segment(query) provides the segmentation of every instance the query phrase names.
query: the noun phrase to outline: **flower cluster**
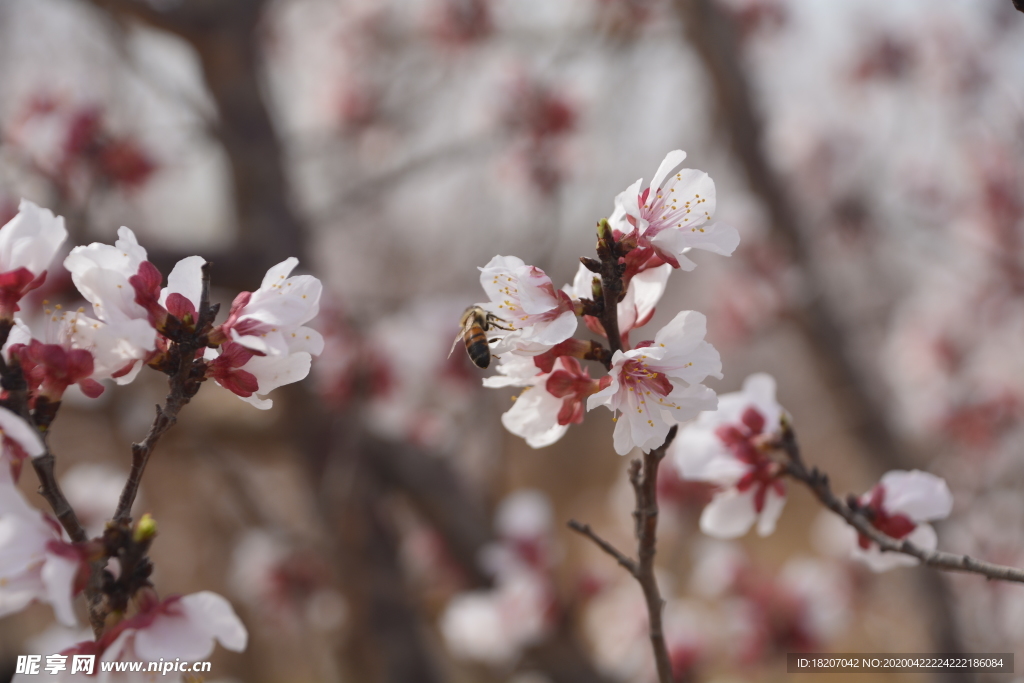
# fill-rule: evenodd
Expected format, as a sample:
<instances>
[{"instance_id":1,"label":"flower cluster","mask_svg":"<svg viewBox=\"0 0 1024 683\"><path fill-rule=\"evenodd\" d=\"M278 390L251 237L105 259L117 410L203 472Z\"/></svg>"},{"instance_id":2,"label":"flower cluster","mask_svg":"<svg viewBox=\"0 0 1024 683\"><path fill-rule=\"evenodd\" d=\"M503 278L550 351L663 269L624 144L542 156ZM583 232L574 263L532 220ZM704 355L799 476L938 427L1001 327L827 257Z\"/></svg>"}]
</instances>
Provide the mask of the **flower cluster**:
<instances>
[{"instance_id":1,"label":"flower cluster","mask_svg":"<svg viewBox=\"0 0 1024 683\"><path fill-rule=\"evenodd\" d=\"M665 158L649 186L641 191L639 181L618 196L611 219L599 223L598 259L584 259L573 283L558 290L544 271L513 256L497 256L481 269L480 283L490 300L479 305L496 320L494 326L481 331L493 345L489 351L499 356L498 375L483 381L489 387L517 386L525 389L502 419L504 425L536 448L556 442L572 423L581 423L585 412L603 405L616 415L614 450L624 455L637 446L646 452L663 444L672 426L690 420L701 411L716 408L716 394L702 383L708 377L721 377L720 355L706 340L706 318L693 310L679 313L649 340L630 345L630 333L650 322L672 269L690 270L696 265L684 255L695 248L729 256L738 244L737 231L711 222L715 199L714 182L703 172L679 168L686 155L677 149ZM581 319L590 331L607 339L608 346L576 337ZM599 360L606 372L593 377L580 360Z\"/></svg>"},{"instance_id":2,"label":"flower cluster","mask_svg":"<svg viewBox=\"0 0 1024 683\"><path fill-rule=\"evenodd\" d=\"M74 248L63 263L81 296L91 306L91 316L83 306L76 309L46 302L41 316L21 314L19 302L46 279L53 260L67 236L61 217L24 200L18 214L0 230L0 320L7 337L3 350L5 362L17 362L28 384L30 406L37 411L59 403L68 387L75 384L90 398L102 394L105 379L124 385L132 381L144 365L163 370L168 366L171 344L187 334L205 334L203 378L209 378L261 409L269 408L273 402L261 397L276 387L303 379L308 373L312 356L321 353L324 343L320 334L304 325L317 314L322 284L310 275L288 277L298 262L293 257L270 269L258 291L238 294L224 323L212 328L212 320L201 320L204 260L196 255L181 260L169 274L166 286L161 286L164 279L130 229L122 227L113 246L99 243Z\"/></svg>"},{"instance_id":3,"label":"flower cluster","mask_svg":"<svg viewBox=\"0 0 1024 683\"><path fill-rule=\"evenodd\" d=\"M633 344L629 336L651 320L673 269L691 270L697 265L686 256L695 248L730 256L740 240L734 229L712 222L715 205L715 185L704 172L680 168L686 154L677 149L666 156L646 188L641 178L616 197L611 218L598 224L597 259L583 258L573 283L557 289L544 271L513 256L497 256L481 269L480 283L489 298L463 331L476 364L486 366L491 353L499 358L496 375L483 380L485 387L519 387L523 390L502 418L503 425L536 449L554 443L596 406L605 406L615 414L614 449L622 456L637 447L648 453L667 443L671 462L682 479L713 486L713 496L701 514L700 527L708 535L725 539L744 536L755 524L760 535L772 534L787 499L784 478L793 474L787 461L791 419L775 398L775 380L765 373L748 377L741 391L719 397L703 383L708 377L722 378L720 355L706 340L706 317L694 311L681 311L649 339ZM892 539L907 538L926 551L936 548L934 531L924 522L948 515L952 499L942 479L918 471L889 473L871 493L850 502L851 514L859 514ZM868 538L860 537L853 554L877 569L917 562L912 557L881 553ZM608 343L578 338L581 318L585 328ZM593 375L580 361L598 361L606 372ZM675 425L681 426L673 442L668 436Z\"/></svg>"},{"instance_id":4,"label":"flower cluster","mask_svg":"<svg viewBox=\"0 0 1024 683\"><path fill-rule=\"evenodd\" d=\"M324 345L321 335L306 325L318 312L322 283L310 275L291 275L298 262L293 257L269 269L259 289L237 295L224 322L216 324L217 305L210 303L208 266L199 255L180 260L165 280L131 230L121 227L114 245L98 243L73 248L63 262L84 304L42 302L41 312L26 304L25 296L43 284L67 235L62 218L25 200L16 216L0 229L0 343L2 347L0 417L0 616L19 611L35 601L51 605L59 622L76 625L75 598L85 590L96 640L81 643L67 653L98 655L101 661L169 658L202 659L212 651L215 640L230 649L243 650L248 635L226 599L209 592L160 599L149 580L153 567L147 555L157 527L148 514L132 522L131 509L146 462L140 457L173 422L178 412L208 378L262 410L272 405L264 396L275 388L304 378ZM95 538L88 537L95 520L77 517L53 475L54 456L43 441L69 387L75 384L86 397L95 398L105 390L104 381L127 385L147 366L169 376L170 393L145 443L134 447L132 471L119 496L116 513ZM56 520L35 509L22 496L16 485L26 462L31 461Z\"/></svg>"}]
</instances>

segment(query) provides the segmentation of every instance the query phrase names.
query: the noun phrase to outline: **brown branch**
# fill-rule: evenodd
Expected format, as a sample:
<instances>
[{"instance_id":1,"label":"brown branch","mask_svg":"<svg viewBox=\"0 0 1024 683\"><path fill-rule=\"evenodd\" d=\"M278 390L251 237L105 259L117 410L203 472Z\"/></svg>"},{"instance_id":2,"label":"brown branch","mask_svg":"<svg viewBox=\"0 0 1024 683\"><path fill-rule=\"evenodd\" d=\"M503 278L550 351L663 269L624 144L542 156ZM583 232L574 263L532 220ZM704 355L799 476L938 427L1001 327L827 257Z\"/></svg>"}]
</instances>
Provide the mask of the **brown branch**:
<instances>
[{"instance_id":1,"label":"brown branch","mask_svg":"<svg viewBox=\"0 0 1024 683\"><path fill-rule=\"evenodd\" d=\"M638 547L638 562L630 559L591 530L589 526L573 520L569 522L570 528L591 540L605 552L609 554L635 578L643 590L649 618L649 632L657 670L659 683L672 683L674 679L663 632L662 620L664 604L654 573L654 561L656 553L656 534L659 511L657 501L657 478L659 465L677 432L677 426L672 426L662 446L644 454L643 460L632 460L630 468L630 479L636 498L636 507L633 513Z\"/></svg>"},{"instance_id":2,"label":"brown branch","mask_svg":"<svg viewBox=\"0 0 1024 683\"><path fill-rule=\"evenodd\" d=\"M994 564L965 555L926 550L905 539L895 539L878 530L865 515L842 501L832 492L828 476L814 467L808 469L802 458L793 430L787 426L783 433L782 446L788 458L787 473L807 486L821 503L845 520L852 527L878 545L883 552L895 552L915 557L923 564L937 569L979 574L991 579L1024 583L1024 569Z\"/></svg>"},{"instance_id":3,"label":"brown branch","mask_svg":"<svg viewBox=\"0 0 1024 683\"><path fill-rule=\"evenodd\" d=\"M583 524L575 520L570 520L566 525L571 529L588 538L606 553L612 557L634 577L638 577L638 568L635 561L627 556L597 534L592 529L588 524Z\"/></svg>"},{"instance_id":4,"label":"brown branch","mask_svg":"<svg viewBox=\"0 0 1024 683\"><path fill-rule=\"evenodd\" d=\"M31 458L33 468L40 482L39 492L50 506L54 514L73 542L84 542L88 540L88 536L77 517L69 502L63 493L55 476L55 457L47 447L46 453L42 456Z\"/></svg>"},{"instance_id":5,"label":"brown branch","mask_svg":"<svg viewBox=\"0 0 1024 683\"><path fill-rule=\"evenodd\" d=\"M602 297L599 319L605 331L611 353L621 350L622 346L617 317L617 305L623 293L622 278L624 267L619 264L619 252L608 221L603 219L598 225L598 238L597 250L600 261L600 271Z\"/></svg>"},{"instance_id":6,"label":"brown branch","mask_svg":"<svg viewBox=\"0 0 1024 683\"><path fill-rule=\"evenodd\" d=\"M156 406L156 416L148 434L142 442L132 444L132 462L128 478L122 490L113 521L124 524L131 519L131 510L147 465L157 442L174 425L181 410L194 397L205 378L205 363L200 356L197 360L196 353L207 345L206 333L216 314L217 306L211 306L209 300L210 262L202 265L202 290L195 331L187 334L172 345L168 353L171 366L168 379L169 389L164 406Z\"/></svg>"}]
</instances>

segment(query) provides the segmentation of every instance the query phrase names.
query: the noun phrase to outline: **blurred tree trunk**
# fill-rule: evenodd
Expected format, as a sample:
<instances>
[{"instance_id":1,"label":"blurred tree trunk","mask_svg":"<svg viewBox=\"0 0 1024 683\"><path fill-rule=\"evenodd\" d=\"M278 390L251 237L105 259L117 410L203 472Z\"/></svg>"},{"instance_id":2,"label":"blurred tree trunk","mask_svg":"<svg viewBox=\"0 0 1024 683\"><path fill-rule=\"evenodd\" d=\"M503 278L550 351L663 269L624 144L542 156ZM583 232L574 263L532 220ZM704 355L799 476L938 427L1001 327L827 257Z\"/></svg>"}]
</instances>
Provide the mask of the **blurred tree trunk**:
<instances>
[{"instance_id":1,"label":"blurred tree trunk","mask_svg":"<svg viewBox=\"0 0 1024 683\"><path fill-rule=\"evenodd\" d=\"M831 302L825 296L824 276L814 257L808 239L807 223L791 197L785 182L764 155L762 119L740 58L740 47L731 20L714 0L673 0L684 25L685 38L702 62L709 80L715 116L727 134L734 156L745 173L750 188L768 212L773 236L803 273L807 294L795 319L812 352L824 384L833 392L844 419L876 470L909 469L914 465L891 427L880 398L873 393L869 370L860 366ZM965 653L947 580L939 571L920 570L918 584L930 623L936 652ZM942 680L959 683L973 680L971 673L949 670L938 676Z\"/></svg>"},{"instance_id":2,"label":"blurred tree trunk","mask_svg":"<svg viewBox=\"0 0 1024 683\"><path fill-rule=\"evenodd\" d=\"M283 152L262 92L260 20L267 0L187 0L169 5L165 11L136 0L92 0L93 4L108 10L119 23L132 18L181 37L194 48L200 60L206 84L217 108L218 122L213 132L224 146L232 171L234 203L238 232L234 248L211 259L215 262L215 281L219 284L258 283L267 268L289 256L306 257L307 235L304 225L291 206Z\"/></svg>"}]
</instances>

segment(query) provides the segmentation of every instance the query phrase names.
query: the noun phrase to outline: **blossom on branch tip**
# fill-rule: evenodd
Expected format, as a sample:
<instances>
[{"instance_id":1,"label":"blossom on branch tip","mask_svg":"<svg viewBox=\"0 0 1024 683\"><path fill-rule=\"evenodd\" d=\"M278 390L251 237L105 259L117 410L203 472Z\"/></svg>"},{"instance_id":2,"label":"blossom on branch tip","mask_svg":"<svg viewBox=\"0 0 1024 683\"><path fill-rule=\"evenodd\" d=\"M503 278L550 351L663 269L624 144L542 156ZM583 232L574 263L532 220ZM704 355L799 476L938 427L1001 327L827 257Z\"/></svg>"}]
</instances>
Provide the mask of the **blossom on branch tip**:
<instances>
[{"instance_id":1,"label":"blossom on branch tip","mask_svg":"<svg viewBox=\"0 0 1024 683\"><path fill-rule=\"evenodd\" d=\"M46 277L48 268L56 253L67 237L63 217L56 217L51 211L26 200L22 200L17 215L0 228L0 319L11 321L15 312L19 310L18 301L30 291L42 285Z\"/></svg>"},{"instance_id":2,"label":"blossom on branch tip","mask_svg":"<svg viewBox=\"0 0 1024 683\"><path fill-rule=\"evenodd\" d=\"M85 299L92 305L98 318L105 322L112 323L149 318L146 309L136 301L136 292L129 279L139 274L142 264L147 262L147 251L140 246L133 232L125 226L118 230L118 239L113 246L99 243L75 247L64 261L64 265L71 274L75 286Z\"/></svg>"},{"instance_id":3,"label":"blossom on branch tip","mask_svg":"<svg viewBox=\"0 0 1024 683\"><path fill-rule=\"evenodd\" d=\"M925 522L946 518L952 510L953 498L946 482L938 476L918 470L906 471L894 470L884 474L878 484L858 499L856 507L879 531L897 540L905 540L926 551L936 550L937 538L934 528ZM867 564L872 570L879 572L902 566L913 566L919 564L918 558L895 552L882 552L878 545L865 536L854 532L851 526L849 534L857 537L852 552L853 557Z\"/></svg>"},{"instance_id":4,"label":"blossom on branch tip","mask_svg":"<svg viewBox=\"0 0 1024 683\"><path fill-rule=\"evenodd\" d=\"M735 538L746 534L756 521L759 535L764 536L772 533L785 502L786 491L781 479L784 467L769 456L767 450L773 447L781 432L781 421L786 411L776 402L776 381L768 374L760 373L746 378L741 391L720 396L717 411L701 413L695 421L680 430L668 451L683 479L708 482L719 487L710 503L705 507L700 520L701 531L716 538Z\"/></svg>"},{"instance_id":5,"label":"blossom on branch tip","mask_svg":"<svg viewBox=\"0 0 1024 683\"><path fill-rule=\"evenodd\" d=\"M711 223L715 208L715 185L707 173L692 169L677 169L687 156L684 151L676 150L669 153L662 162L647 189L641 190L642 178L616 197L614 211L609 220L613 228L623 235L620 239L632 241L634 246L651 248L664 262L688 271L697 265L685 256L686 252L696 248L727 256L732 254L739 242L739 233L733 228Z\"/></svg>"},{"instance_id":6,"label":"blossom on branch tip","mask_svg":"<svg viewBox=\"0 0 1024 683\"><path fill-rule=\"evenodd\" d=\"M706 317L697 312L684 310L657 333L653 342L646 342L629 351L615 351L609 376L601 380L602 389L588 398L588 411L602 404L614 412L621 412L614 433L614 446L617 453L623 456L636 446L647 452L662 445L672 426L689 420L703 410L713 410L717 405L717 398L713 390L700 383L709 376L721 378L721 359L716 349L704 339L706 332Z\"/></svg>"},{"instance_id":7,"label":"blossom on branch tip","mask_svg":"<svg viewBox=\"0 0 1024 683\"><path fill-rule=\"evenodd\" d=\"M501 338L493 349L497 354L510 351L526 355L538 355L572 336L576 330L577 322L572 300L566 292L555 290L550 279L541 269L527 265L519 258L512 256L496 256L481 269L480 283L491 301L482 307L507 322L513 331L494 331L493 336Z\"/></svg>"}]
</instances>

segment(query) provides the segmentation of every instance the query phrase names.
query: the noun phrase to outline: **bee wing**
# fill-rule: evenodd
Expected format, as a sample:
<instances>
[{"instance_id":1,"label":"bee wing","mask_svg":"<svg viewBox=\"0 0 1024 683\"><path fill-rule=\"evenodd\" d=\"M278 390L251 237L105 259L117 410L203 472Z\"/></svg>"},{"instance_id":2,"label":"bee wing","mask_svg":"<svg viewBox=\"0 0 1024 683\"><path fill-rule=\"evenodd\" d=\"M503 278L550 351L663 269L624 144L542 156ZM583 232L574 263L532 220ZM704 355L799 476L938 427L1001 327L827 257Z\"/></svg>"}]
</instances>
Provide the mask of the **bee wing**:
<instances>
[{"instance_id":1,"label":"bee wing","mask_svg":"<svg viewBox=\"0 0 1024 683\"><path fill-rule=\"evenodd\" d=\"M450 358L459 341L464 337L465 333L465 329L462 329L456 336L453 341L451 348L447 357Z\"/></svg>"}]
</instances>

